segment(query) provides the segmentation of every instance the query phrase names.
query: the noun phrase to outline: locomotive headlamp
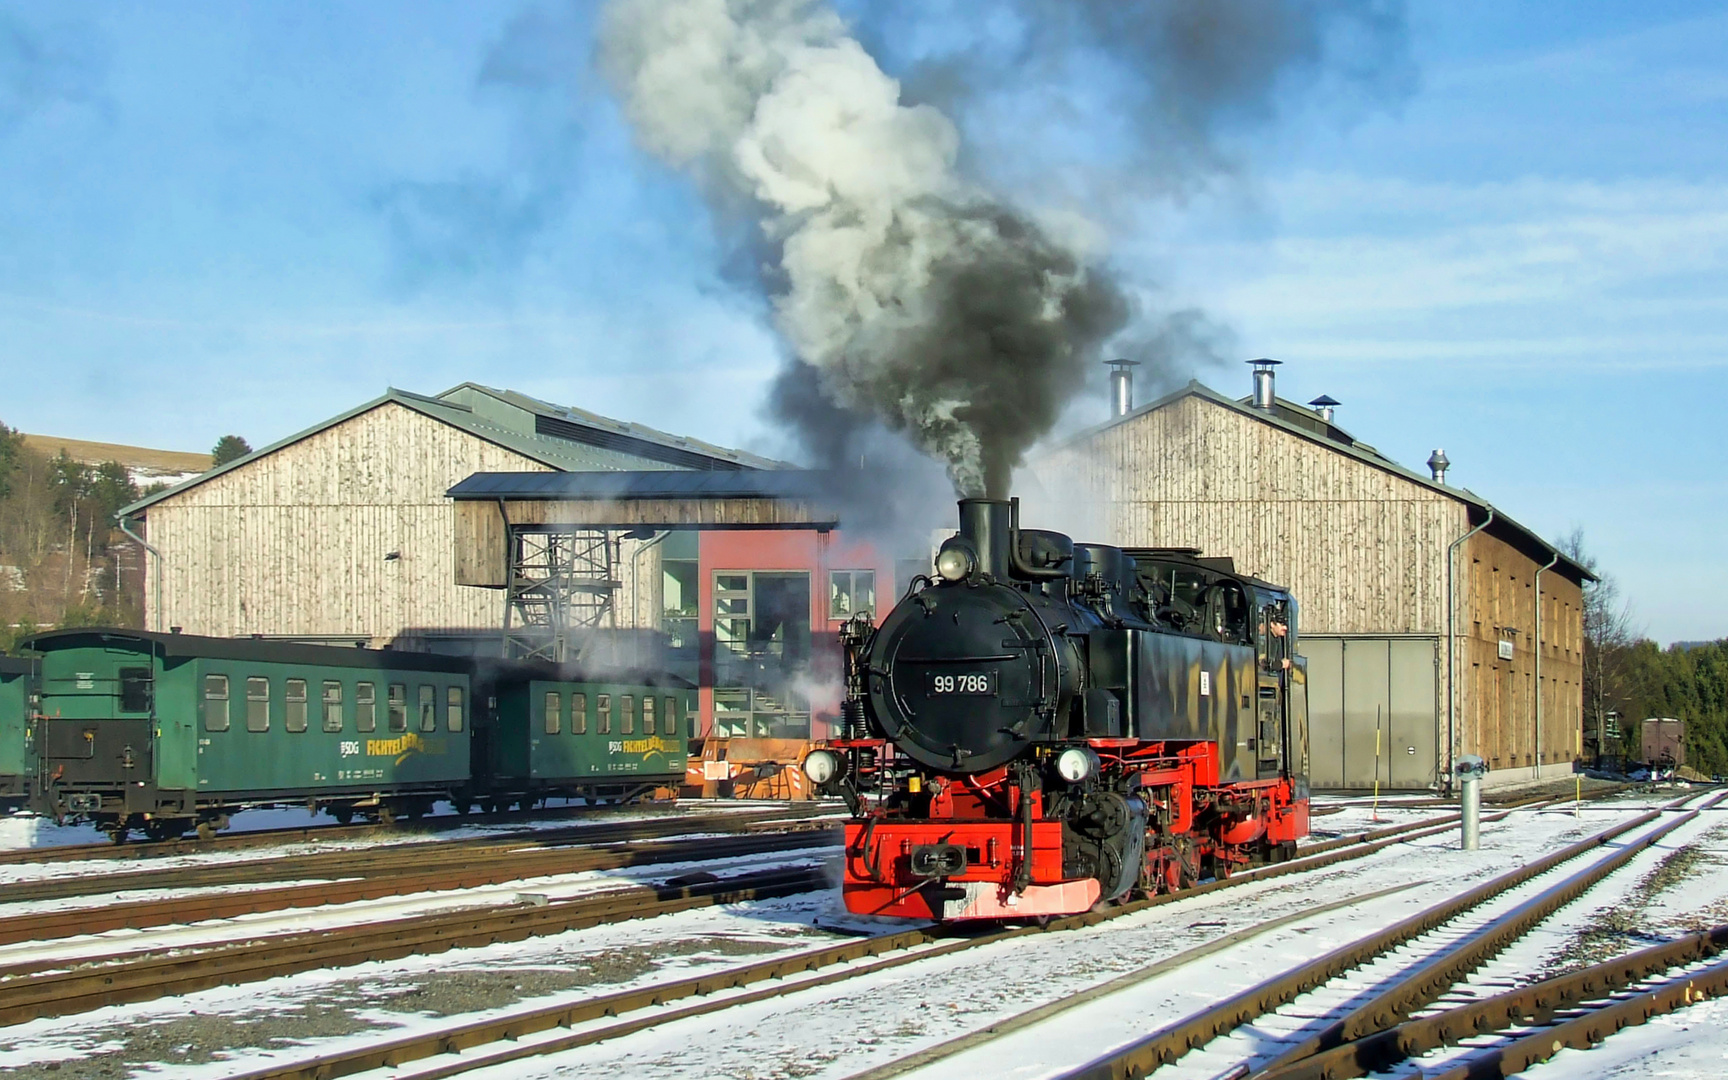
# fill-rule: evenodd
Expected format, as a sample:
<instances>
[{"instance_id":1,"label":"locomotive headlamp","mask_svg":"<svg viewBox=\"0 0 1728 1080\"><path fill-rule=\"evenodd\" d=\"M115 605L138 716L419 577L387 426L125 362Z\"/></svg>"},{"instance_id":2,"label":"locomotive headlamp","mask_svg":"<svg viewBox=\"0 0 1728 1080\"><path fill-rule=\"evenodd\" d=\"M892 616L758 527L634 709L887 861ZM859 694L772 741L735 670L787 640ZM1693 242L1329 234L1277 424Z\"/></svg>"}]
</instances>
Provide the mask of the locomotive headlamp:
<instances>
[{"instance_id":1,"label":"locomotive headlamp","mask_svg":"<svg viewBox=\"0 0 1728 1080\"><path fill-rule=\"evenodd\" d=\"M806 776L818 786L826 784L840 773L842 764L839 755L831 751L823 749L814 749L805 757L802 768Z\"/></svg>"},{"instance_id":2,"label":"locomotive headlamp","mask_svg":"<svg viewBox=\"0 0 1728 1080\"><path fill-rule=\"evenodd\" d=\"M969 545L962 541L950 540L943 545L936 558L936 569L939 576L948 582L958 582L971 575L976 566L976 558Z\"/></svg>"},{"instance_id":3,"label":"locomotive headlamp","mask_svg":"<svg viewBox=\"0 0 1728 1080\"><path fill-rule=\"evenodd\" d=\"M1088 747L1070 747L1059 754L1056 760L1056 769L1059 776L1068 783L1077 783L1095 774L1099 767L1098 756Z\"/></svg>"}]
</instances>

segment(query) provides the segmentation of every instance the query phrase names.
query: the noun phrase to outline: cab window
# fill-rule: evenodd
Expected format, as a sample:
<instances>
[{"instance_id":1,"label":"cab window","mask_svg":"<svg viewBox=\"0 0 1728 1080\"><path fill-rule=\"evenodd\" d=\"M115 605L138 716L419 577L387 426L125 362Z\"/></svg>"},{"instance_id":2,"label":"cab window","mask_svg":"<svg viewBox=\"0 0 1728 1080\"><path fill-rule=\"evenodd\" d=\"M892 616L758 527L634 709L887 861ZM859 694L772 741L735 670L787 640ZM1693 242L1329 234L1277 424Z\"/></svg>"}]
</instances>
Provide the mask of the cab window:
<instances>
[{"instance_id":1,"label":"cab window","mask_svg":"<svg viewBox=\"0 0 1728 1080\"><path fill-rule=\"evenodd\" d=\"M119 669L119 710L123 712L138 713L147 713L151 711L153 700L153 686L151 669L146 667L130 667Z\"/></svg>"}]
</instances>

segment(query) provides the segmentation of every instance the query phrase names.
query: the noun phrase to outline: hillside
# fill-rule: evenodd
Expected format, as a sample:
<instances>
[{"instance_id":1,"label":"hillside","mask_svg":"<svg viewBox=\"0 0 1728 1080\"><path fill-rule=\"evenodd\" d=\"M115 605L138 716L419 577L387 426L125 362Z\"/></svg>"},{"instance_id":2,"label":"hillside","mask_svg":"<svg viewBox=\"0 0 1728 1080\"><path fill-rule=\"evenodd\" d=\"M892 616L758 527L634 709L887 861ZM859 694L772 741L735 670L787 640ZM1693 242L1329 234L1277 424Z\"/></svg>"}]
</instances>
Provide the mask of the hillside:
<instances>
[{"instance_id":1,"label":"hillside","mask_svg":"<svg viewBox=\"0 0 1728 1080\"><path fill-rule=\"evenodd\" d=\"M73 461L94 465L111 461L117 462L140 479L178 477L203 472L211 467L211 454L154 449L33 434L22 434L24 446L50 460L64 451Z\"/></svg>"}]
</instances>

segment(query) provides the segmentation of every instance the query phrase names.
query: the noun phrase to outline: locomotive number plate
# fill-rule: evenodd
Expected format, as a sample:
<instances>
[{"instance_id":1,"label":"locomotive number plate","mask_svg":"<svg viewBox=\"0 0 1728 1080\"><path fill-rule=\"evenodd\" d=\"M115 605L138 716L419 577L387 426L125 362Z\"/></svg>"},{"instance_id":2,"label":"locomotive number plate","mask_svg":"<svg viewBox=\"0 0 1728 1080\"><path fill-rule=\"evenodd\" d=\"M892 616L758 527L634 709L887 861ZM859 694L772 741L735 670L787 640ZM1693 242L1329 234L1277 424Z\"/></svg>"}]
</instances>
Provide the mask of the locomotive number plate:
<instances>
[{"instance_id":1,"label":"locomotive number plate","mask_svg":"<svg viewBox=\"0 0 1728 1080\"><path fill-rule=\"evenodd\" d=\"M994 696L997 692L997 671L980 672L931 672L929 676L929 695L979 695Z\"/></svg>"}]
</instances>

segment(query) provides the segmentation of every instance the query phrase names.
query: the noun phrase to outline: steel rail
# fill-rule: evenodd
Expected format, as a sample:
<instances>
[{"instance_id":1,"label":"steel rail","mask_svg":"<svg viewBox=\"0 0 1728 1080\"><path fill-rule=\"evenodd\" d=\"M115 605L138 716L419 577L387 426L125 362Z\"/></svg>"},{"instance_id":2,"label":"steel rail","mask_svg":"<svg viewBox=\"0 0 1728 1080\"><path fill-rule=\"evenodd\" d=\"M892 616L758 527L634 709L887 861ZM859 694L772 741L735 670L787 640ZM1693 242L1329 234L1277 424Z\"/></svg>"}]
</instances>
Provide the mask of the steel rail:
<instances>
[{"instance_id":1,"label":"steel rail","mask_svg":"<svg viewBox=\"0 0 1728 1080\"><path fill-rule=\"evenodd\" d=\"M612 861L602 861L586 868L610 868L667 861L654 853L678 845L714 844L721 841L664 839L653 834L660 829L641 834L615 833L578 844L537 843L432 844L305 854L190 867L156 868L119 873L71 875L0 885L0 904L161 889L213 888L231 885L423 873L439 865L471 870L483 863L526 863L537 858L554 868L582 851L613 852ZM829 833L839 827L817 818L782 823L780 831ZM757 835L773 826L747 822L732 830L703 824L692 830L698 834L734 831ZM554 869L544 872L561 873L570 871Z\"/></svg>"},{"instance_id":2,"label":"steel rail","mask_svg":"<svg viewBox=\"0 0 1728 1080\"><path fill-rule=\"evenodd\" d=\"M478 947L634 919L649 918L701 907L791 895L823 887L828 879L820 867L770 871L727 880L684 886L618 890L606 895L485 912L462 911L281 936L206 950L127 958L66 971L0 970L0 1026L288 975L311 970L436 953L459 947Z\"/></svg>"},{"instance_id":3,"label":"steel rail","mask_svg":"<svg viewBox=\"0 0 1728 1080\"><path fill-rule=\"evenodd\" d=\"M1389 1027L1434 1002L1454 984L1565 906L1668 834L1697 817L1700 811L1728 797L1726 793L1713 796L1704 806L1686 812L1625 844L1618 852L1573 875L1471 933L1468 937L1413 967L1399 979L1318 1032L1285 1049L1275 1058L1251 1070L1248 1076L1295 1075L1293 1066L1303 1059Z\"/></svg>"},{"instance_id":4,"label":"steel rail","mask_svg":"<svg viewBox=\"0 0 1728 1080\"><path fill-rule=\"evenodd\" d=\"M1663 817L1657 808L1616 825L1414 915L1361 940L1339 948L1316 959L1241 992L1212 1007L1152 1033L1063 1075L1063 1080L1120 1080L1143 1077L1159 1066L1285 1004L1291 1000L1413 938L1437 928L1506 891Z\"/></svg>"},{"instance_id":5,"label":"steel rail","mask_svg":"<svg viewBox=\"0 0 1728 1080\"><path fill-rule=\"evenodd\" d=\"M1561 1026L1557 1013L1595 1001L1664 973L1714 957L1728 947L1728 926L1719 926L1523 987L1403 1022L1310 1057L1284 1070L1264 1074L1268 1080L1290 1080L1297 1077L1323 1077L1335 1080L1364 1076L1441 1047L1517 1027L1539 1026L1549 1033ZM1728 964L1719 964L1641 993L1652 1011L1627 1011L1637 1022L1728 989ZM1580 1025L1587 1037L1584 1044L1559 1040L1580 1048L1598 1041L1608 1022L1619 1028L1621 1015L1611 1012L1627 999L1608 1001L1564 1022L1596 1020ZM1559 1050L1552 1038L1543 1039L1542 1032L1506 1036L1513 1045L1528 1039L1531 1049ZM1545 1057L1498 1057L1507 1047L1491 1047L1493 1061L1513 1063L1515 1072ZM1675 998L1663 993L1681 983L1690 984L1693 993ZM1722 982L1710 973L1722 969Z\"/></svg>"},{"instance_id":6,"label":"steel rail","mask_svg":"<svg viewBox=\"0 0 1728 1080\"><path fill-rule=\"evenodd\" d=\"M115 930L198 923L260 913L361 902L411 894L443 892L482 887L534 878L624 867L713 860L837 845L841 837L837 830L809 830L738 837L669 842L624 850L534 852L519 858L491 860L471 866L328 881L267 889L212 892L194 896L129 902L0 918L0 945L45 941Z\"/></svg>"},{"instance_id":7,"label":"steel rail","mask_svg":"<svg viewBox=\"0 0 1728 1080\"><path fill-rule=\"evenodd\" d=\"M955 941L945 941L937 927L901 931L707 975L464 1024L376 1043L362 1050L335 1052L301 1062L277 1065L241 1075L233 1080L327 1080L505 1041L517 1043L504 1051L413 1073L416 1080L452 1076L476 1068L579 1047L694 1016L698 1016L923 960L1029 935L1079 929L1219 889L1247 886L1272 878L1318 870L1452 828L1450 817L1437 826L1425 821L1374 831L1375 840L1340 838L1339 843L1355 846L1297 859L1102 911L1053 920L1045 926L1022 926ZM724 990L739 989L767 980L786 981L781 985L626 1021L602 1029L553 1037L529 1043L518 1042L540 1033ZM837 964L884 956L877 962L812 978L800 977ZM1510 816L1511 810L1485 816L1489 822Z\"/></svg>"}]
</instances>

